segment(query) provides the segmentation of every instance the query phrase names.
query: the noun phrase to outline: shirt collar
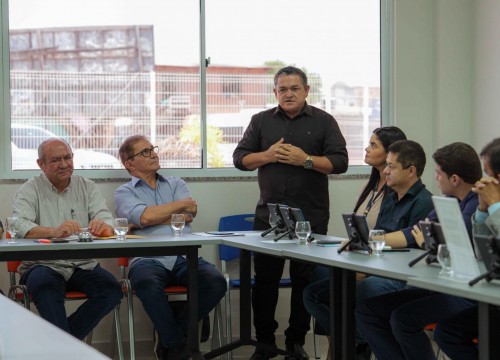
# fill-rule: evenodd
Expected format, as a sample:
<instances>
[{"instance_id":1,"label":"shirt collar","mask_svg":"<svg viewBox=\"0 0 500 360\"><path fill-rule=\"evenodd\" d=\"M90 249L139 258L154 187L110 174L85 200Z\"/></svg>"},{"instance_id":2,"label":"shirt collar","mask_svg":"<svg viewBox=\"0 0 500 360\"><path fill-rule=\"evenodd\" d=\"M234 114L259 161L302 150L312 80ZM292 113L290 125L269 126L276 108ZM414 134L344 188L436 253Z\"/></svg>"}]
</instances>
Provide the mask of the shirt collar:
<instances>
[{"instance_id":1,"label":"shirt collar","mask_svg":"<svg viewBox=\"0 0 500 360\"><path fill-rule=\"evenodd\" d=\"M409 196L415 197L425 186L422 182L421 179L418 179L403 196L399 201L400 201L406 197ZM395 191L390 195L393 196L396 201L398 201L398 195L396 191Z\"/></svg>"},{"instance_id":2,"label":"shirt collar","mask_svg":"<svg viewBox=\"0 0 500 360\"><path fill-rule=\"evenodd\" d=\"M304 106L303 107L297 116L294 117L294 119L302 116L305 115L312 117L312 107L305 102ZM282 115L289 119L291 119L281 107L279 104L275 109L274 114L275 115L281 114Z\"/></svg>"},{"instance_id":3,"label":"shirt collar","mask_svg":"<svg viewBox=\"0 0 500 360\"><path fill-rule=\"evenodd\" d=\"M141 181L145 183L145 181L141 178L133 176L131 176L131 182L133 187L135 187L137 186L140 181L141 183ZM156 173L156 177L157 181L164 182L166 182L166 179L160 174Z\"/></svg>"},{"instance_id":4,"label":"shirt collar","mask_svg":"<svg viewBox=\"0 0 500 360\"><path fill-rule=\"evenodd\" d=\"M51 183L45 174L45 173L42 172L40 175L44 182L46 182L49 187L50 185L51 190L59 194L59 192L57 188ZM74 175L73 174L70 178L68 186L64 189L61 193L68 191L71 187L71 181Z\"/></svg>"}]
</instances>

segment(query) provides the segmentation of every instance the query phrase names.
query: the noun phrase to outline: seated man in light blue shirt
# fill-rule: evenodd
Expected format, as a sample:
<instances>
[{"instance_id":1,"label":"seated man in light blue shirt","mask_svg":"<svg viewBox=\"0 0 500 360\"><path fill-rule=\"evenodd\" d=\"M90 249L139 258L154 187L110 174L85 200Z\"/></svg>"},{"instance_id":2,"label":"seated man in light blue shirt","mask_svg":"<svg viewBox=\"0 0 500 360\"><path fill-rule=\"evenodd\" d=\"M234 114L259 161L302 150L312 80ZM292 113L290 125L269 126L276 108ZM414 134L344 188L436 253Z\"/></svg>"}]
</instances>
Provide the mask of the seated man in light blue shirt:
<instances>
[{"instance_id":1,"label":"seated man in light blue shirt","mask_svg":"<svg viewBox=\"0 0 500 360\"><path fill-rule=\"evenodd\" d=\"M191 232L190 224L197 213L197 203L191 198L187 185L182 179L170 176L165 177L157 173L160 168L158 156L158 147L153 146L146 137L137 135L127 138L120 147L119 154L122 162L131 176L131 181L119 187L115 192L115 204L117 217L127 217L134 228L134 233L141 235L171 235L170 221L172 214L183 213L186 224L184 231ZM190 354L183 340L187 323L187 307L176 317L164 293L164 287L173 284L188 286L188 264L183 256L162 256L133 258L130 263L129 278L146 312L151 319L159 336L159 340L155 350L157 359L189 359ZM200 257L198 263L199 309L198 318L202 319L212 310L224 295L226 290L226 279L214 266Z\"/></svg>"}]
</instances>

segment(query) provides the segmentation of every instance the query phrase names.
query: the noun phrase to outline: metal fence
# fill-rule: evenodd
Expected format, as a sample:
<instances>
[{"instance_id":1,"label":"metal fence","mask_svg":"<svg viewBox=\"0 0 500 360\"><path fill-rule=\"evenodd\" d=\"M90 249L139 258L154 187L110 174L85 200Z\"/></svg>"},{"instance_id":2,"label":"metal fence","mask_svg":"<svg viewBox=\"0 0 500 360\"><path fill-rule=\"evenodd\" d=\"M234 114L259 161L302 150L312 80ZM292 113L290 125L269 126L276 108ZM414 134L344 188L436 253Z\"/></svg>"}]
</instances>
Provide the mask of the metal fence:
<instances>
[{"instance_id":1,"label":"metal fence","mask_svg":"<svg viewBox=\"0 0 500 360\"><path fill-rule=\"evenodd\" d=\"M130 135L143 134L162 147L160 160L163 168L201 168L202 152L200 122L200 76L195 73L144 72L140 73L92 73L49 71L29 71L11 70L11 123L27 126L37 126L66 139L76 149L91 149L117 157L117 150L122 141ZM233 167L230 154L251 119L251 114L275 105L272 75L249 75L207 73L207 97L208 147L209 167ZM337 119L345 135L355 162L362 160L362 139L368 135L363 133L363 114L349 114L345 116L339 113ZM311 89L308 100L311 104L321 106L325 103L321 80L317 75L309 78ZM379 125L380 118L371 116L370 129Z\"/></svg>"}]
</instances>

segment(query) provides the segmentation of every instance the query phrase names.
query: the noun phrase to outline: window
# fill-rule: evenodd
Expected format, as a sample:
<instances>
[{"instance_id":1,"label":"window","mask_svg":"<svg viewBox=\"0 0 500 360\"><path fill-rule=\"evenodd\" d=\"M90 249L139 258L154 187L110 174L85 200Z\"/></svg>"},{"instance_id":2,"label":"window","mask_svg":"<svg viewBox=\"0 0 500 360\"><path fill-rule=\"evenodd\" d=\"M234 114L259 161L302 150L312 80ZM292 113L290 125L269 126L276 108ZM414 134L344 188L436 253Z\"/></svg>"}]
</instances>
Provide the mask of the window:
<instances>
[{"instance_id":1,"label":"window","mask_svg":"<svg viewBox=\"0 0 500 360\"><path fill-rule=\"evenodd\" d=\"M9 61L10 74L3 74L3 84L9 84L10 93L1 97L11 104L1 111L9 116L4 129L11 131L11 137L5 135L3 145L10 143L12 167L6 164L2 177L12 176L19 170L36 169L36 146L47 137L58 136L67 140L75 149L75 167L81 169L119 169L118 147L126 137L135 134L144 134L160 147L160 165L184 176L205 174L216 169L224 174L233 169L232 152L254 113L276 106L273 90L273 74L283 65L295 65L307 71L311 88L307 102L332 113L336 118L347 141L351 165L362 165L365 145L372 130L381 124L381 68L380 2L376 0L291 0L287 1L243 0L137 0L137 5L119 0L1 0L4 21L8 2L9 35L4 38L2 49L10 51L10 59L2 58L2 62ZM117 174L107 171L104 177L121 176ZM78 162L77 152L84 158Z\"/></svg>"}]
</instances>

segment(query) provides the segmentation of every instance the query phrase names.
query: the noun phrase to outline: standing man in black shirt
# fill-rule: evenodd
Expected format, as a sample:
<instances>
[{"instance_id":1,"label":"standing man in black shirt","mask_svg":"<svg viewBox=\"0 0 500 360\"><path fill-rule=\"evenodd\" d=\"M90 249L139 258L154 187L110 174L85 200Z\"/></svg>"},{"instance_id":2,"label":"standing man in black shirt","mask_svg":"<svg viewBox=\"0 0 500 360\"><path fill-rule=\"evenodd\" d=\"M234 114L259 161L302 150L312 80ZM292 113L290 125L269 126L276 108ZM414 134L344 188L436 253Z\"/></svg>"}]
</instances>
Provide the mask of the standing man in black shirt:
<instances>
[{"instance_id":1,"label":"standing man in black shirt","mask_svg":"<svg viewBox=\"0 0 500 360\"><path fill-rule=\"evenodd\" d=\"M305 100L310 90L305 73L297 68L289 66L279 70L274 77L274 90L279 106L259 113L253 116L249 125L233 154L233 162L238 169L245 171L258 170L258 180L260 191L260 198L256 208L254 230L264 230L270 227L267 203L278 203L302 209L305 217L310 222L314 233L326 234L329 220L328 174L343 174L348 168L348 157L345 140L336 121L330 114L309 105ZM250 360L263 360L273 358L277 355L274 332L279 327L274 317L278 299L279 281L282 275L285 260L263 254L254 254L255 284L252 294L252 301L257 341L268 346L258 346ZM289 326L285 332L286 340L287 360L301 360L309 358L303 348L306 333L309 329L310 316L304 307L302 296L303 289L308 285L310 273L314 265L290 261L290 272L292 287Z\"/></svg>"}]
</instances>

